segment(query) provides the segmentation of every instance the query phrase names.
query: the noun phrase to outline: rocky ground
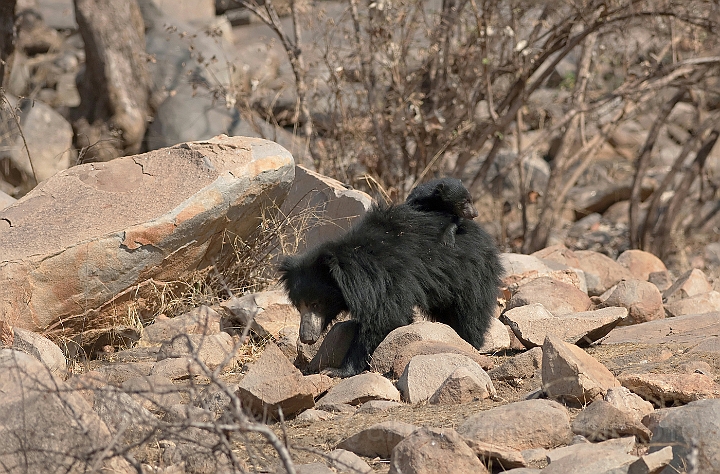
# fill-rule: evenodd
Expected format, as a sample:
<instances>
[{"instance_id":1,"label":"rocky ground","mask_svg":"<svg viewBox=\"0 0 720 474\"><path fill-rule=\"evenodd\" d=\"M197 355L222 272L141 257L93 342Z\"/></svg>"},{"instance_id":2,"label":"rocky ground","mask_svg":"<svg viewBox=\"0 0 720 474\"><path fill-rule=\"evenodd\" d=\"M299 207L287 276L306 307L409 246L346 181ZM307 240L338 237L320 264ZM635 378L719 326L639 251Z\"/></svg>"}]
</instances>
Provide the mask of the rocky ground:
<instances>
[{"instance_id":1,"label":"rocky ground","mask_svg":"<svg viewBox=\"0 0 720 474\"><path fill-rule=\"evenodd\" d=\"M554 245L530 255L503 253L502 260L507 272L497 314L481 350L474 349L447 326L422 319L392 332L373 354L371 371L343 380L316 373L339 363L355 328L351 319L335 324L320 343L310 346L298 342L299 316L282 291L271 288L177 313L168 310L147 320L176 282L184 281L209 262L224 262L223 236L230 225L236 235L251 235L252 221L261 228L269 198L289 215L313 208L312 218L277 239L310 245L336 234L370 204L369 197L295 165L288 152L269 141L238 137L219 137L105 163L80 165L53 177L1 213L0 244L15 253L0 266L4 319L0 327L3 413L0 461L10 472L55 472L58 465L79 473L99 466L119 472L282 472L285 466L298 472L559 472L563 473L716 472L720 456L717 434L720 423L720 304L714 282L699 268L674 276L656 256L639 250L624 251L615 259L597 252ZM63 200L80 192L109 212L85 212L79 218ZM37 221L52 230L52 215L62 216L56 226L82 219L51 241L33 227ZM148 195L162 196L167 205L123 210ZM121 173L132 178L119 188L109 179ZM188 175L205 177L192 188L182 184ZM169 172L163 164L169 158L182 173Z\"/></svg>"},{"instance_id":2,"label":"rocky ground","mask_svg":"<svg viewBox=\"0 0 720 474\"><path fill-rule=\"evenodd\" d=\"M9 472L77 472L98 471L158 473L272 472L334 472L695 473L720 472L720 319L718 218L715 199L707 200L708 217L691 242L676 242L679 251L668 261L628 247L628 211L632 162L652 122L641 116L615 131L597 161L570 194L568 207L549 247L530 255L502 254L507 273L497 315L482 351L475 350L446 326L421 320L391 333L373 356L372 371L341 381L317 373L340 362L354 328L352 321L340 321L313 347L298 343L299 315L273 283L277 255L295 252L338 234L371 205L369 196L300 166L302 147L289 132L227 107L216 96L180 86L169 95L165 82L192 75L205 85L235 81L226 63L213 68L201 60L237 51L247 88L262 82L276 99L293 81L279 45L268 46L268 29L257 23L230 28L227 18L215 17L213 2L181 2L189 11L167 4L154 26L145 18L156 114L145 141L148 153L75 166L83 157L75 152L68 111L80 103L76 82L86 53L66 1L25 2L44 12L44 19L29 13L23 17L9 91L30 101L5 95L21 122L35 169L31 167L12 112L0 110L3 143L0 188L0 409L0 467ZM681 102L661 132L649 175L660 178L696 124L693 106ZM520 215L496 216L490 203L480 206L488 230L512 250L522 236ZM529 189L545 189L549 164L536 156L528 162ZM182 31L215 31L189 38L165 28L170 14L182 15ZM226 283L240 266L264 292ZM221 270L219 291L207 298L200 287L217 278L210 268ZM720 151L714 150L705 169L716 173ZM502 199L518 196L508 178ZM244 136L272 136L277 143Z\"/></svg>"}]
</instances>

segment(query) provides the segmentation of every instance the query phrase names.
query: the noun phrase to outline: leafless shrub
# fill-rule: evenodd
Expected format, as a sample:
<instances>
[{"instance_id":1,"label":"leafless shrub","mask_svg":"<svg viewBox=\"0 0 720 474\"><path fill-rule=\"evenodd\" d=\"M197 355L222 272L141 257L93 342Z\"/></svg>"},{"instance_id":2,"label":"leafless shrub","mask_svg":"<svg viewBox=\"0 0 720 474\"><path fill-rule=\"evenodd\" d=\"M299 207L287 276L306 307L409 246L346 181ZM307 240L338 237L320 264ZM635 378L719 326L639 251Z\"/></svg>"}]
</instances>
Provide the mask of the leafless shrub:
<instances>
[{"instance_id":1,"label":"leafless shrub","mask_svg":"<svg viewBox=\"0 0 720 474\"><path fill-rule=\"evenodd\" d=\"M614 130L637 117L656 116L656 125L637 156L626 156L635 172L631 228L640 233L637 214L639 184L645 176L657 129L665 124L673 101L690 101L701 109L716 98L718 8L711 2L592 0L561 2L446 0L441 3L416 0L361 2L348 0L343 14L322 16L313 8L312 20L292 1L294 31L301 31L297 22L310 22L314 35L296 36L292 42L275 24L271 1L247 5L281 35L298 81L298 109L310 112L296 115L314 146L314 159L320 171L367 190L366 182L378 183L393 198L402 198L413 185L430 175L451 174L464 180L478 199L501 183L510 173L520 172L520 182L512 198L521 208L524 227L523 251L530 252L545 246L551 229L558 225L572 186L586 178L602 147L611 144ZM523 163L533 157L543 157L551 164L551 175L545 189L529 189ZM632 246L656 249L667 244L661 239L651 246L652 236L663 235L676 219L671 210L654 231L654 221L643 227L645 237L631 236ZM323 86L312 90L299 58L312 52L318 53ZM532 191L539 197L536 215L528 215L528 195ZM688 193L678 192L675 207L688 200ZM498 156L509 151L515 158L498 163ZM677 170L667 186L674 187L679 179ZM695 171L702 172L702 160L698 160Z\"/></svg>"}]
</instances>

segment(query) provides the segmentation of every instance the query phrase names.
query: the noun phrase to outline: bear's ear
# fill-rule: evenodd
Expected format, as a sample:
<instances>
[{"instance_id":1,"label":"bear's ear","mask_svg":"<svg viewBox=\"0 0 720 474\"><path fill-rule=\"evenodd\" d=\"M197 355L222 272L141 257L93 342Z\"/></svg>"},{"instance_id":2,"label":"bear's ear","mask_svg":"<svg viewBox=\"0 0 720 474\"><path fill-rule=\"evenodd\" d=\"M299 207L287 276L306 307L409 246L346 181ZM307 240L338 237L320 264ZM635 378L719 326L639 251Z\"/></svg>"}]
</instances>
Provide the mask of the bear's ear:
<instances>
[{"instance_id":1,"label":"bear's ear","mask_svg":"<svg viewBox=\"0 0 720 474\"><path fill-rule=\"evenodd\" d=\"M339 262L335 254L328 250L325 250L318 255L317 262L318 266L323 270L332 275L333 270L339 267Z\"/></svg>"},{"instance_id":2,"label":"bear's ear","mask_svg":"<svg viewBox=\"0 0 720 474\"><path fill-rule=\"evenodd\" d=\"M296 259L292 256L285 256L281 261L278 267L278 271L279 271L281 275L281 279L285 279L286 275L290 272L297 267Z\"/></svg>"}]
</instances>

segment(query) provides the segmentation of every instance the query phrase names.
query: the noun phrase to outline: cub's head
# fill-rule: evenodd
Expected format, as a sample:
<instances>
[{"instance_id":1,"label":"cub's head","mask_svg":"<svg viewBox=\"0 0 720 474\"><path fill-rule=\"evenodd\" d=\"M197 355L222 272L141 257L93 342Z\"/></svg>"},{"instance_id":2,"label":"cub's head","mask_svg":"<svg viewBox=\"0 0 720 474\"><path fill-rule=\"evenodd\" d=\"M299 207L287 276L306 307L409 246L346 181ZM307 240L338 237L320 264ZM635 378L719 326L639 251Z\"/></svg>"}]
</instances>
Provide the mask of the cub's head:
<instances>
[{"instance_id":1,"label":"cub's head","mask_svg":"<svg viewBox=\"0 0 720 474\"><path fill-rule=\"evenodd\" d=\"M331 266L334 259L331 254L322 252L318 253L312 252L302 255L287 257L281 262L279 269L281 276L281 280L290 299L301 315L300 332L300 339L303 343L310 344L315 343L333 320L342 312L347 310L347 306L341 290L331 274Z\"/></svg>"}]
</instances>

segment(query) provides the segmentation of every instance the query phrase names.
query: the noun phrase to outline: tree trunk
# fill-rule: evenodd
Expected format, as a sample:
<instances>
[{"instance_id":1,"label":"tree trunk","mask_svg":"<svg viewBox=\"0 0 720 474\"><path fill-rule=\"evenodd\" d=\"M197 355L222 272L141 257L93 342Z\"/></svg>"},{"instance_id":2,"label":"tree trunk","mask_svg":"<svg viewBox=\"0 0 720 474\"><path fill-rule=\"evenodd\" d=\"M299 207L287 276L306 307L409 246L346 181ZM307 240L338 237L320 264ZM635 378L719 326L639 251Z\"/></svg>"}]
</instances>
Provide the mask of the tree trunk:
<instances>
[{"instance_id":1,"label":"tree trunk","mask_svg":"<svg viewBox=\"0 0 720 474\"><path fill-rule=\"evenodd\" d=\"M81 105L76 111L74 123L77 145L81 150L80 158L84 161L104 161L120 156L139 152L147 125L149 80L146 66L145 51L144 25L136 0L75 0L76 17L85 46L86 58L86 70L79 86Z\"/></svg>"},{"instance_id":2,"label":"tree trunk","mask_svg":"<svg viewBox=\"0 0 720 474\"><path fill-rule=\"evenodd\" d=\"M15 12L16 0L2 0L0 3L0 87L4 87L7 81L5 78L6 73L9 77L10 68L8 67L8 62L14 50L15 30Z\"/></svg>"}]
</instances>

